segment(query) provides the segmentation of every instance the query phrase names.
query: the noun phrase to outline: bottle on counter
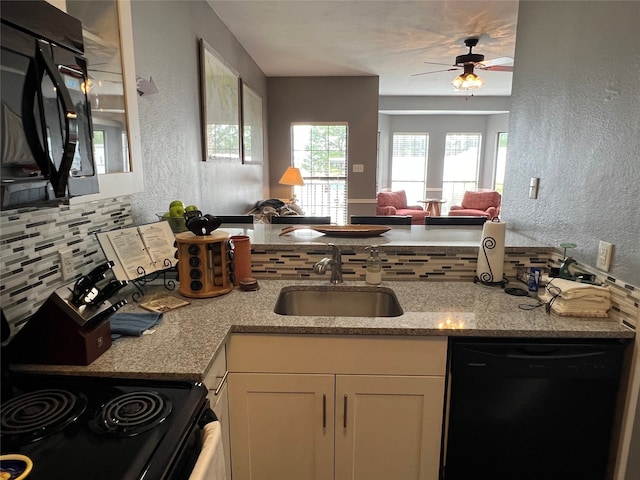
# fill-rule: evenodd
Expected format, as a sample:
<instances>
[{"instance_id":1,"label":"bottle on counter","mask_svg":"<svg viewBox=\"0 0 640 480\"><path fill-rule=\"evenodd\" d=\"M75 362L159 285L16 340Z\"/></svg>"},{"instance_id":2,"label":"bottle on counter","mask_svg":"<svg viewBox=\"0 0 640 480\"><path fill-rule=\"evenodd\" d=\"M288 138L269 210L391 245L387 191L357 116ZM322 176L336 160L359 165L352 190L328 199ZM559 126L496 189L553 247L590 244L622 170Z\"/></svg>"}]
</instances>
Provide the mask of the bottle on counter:
<instances>
[{"instance_id":1,"label":"bottle on counter","mask_svg":"<svg viewBox=\"0 0 640 480\"><path fill-rule=\"evenodd\" d=\"M540 286L541 278L541 269L534 267L530 267L530 270L528 282L528 295L534 298L538 296L538 291Z\"/></svg>"},{"instance_id":2,"label":"bottle on counter","mask_svg":"<svg viewBox=\"0 0 640 480\"><path fill-rule=\"evenodd\" d=\"M366 247L370 250L370 254L366 261L366 265L365 282L372 285L379 285L382 281L382 264L381 260L378 255L379 254L377 246Z\"/></svg>"}]
</instances>

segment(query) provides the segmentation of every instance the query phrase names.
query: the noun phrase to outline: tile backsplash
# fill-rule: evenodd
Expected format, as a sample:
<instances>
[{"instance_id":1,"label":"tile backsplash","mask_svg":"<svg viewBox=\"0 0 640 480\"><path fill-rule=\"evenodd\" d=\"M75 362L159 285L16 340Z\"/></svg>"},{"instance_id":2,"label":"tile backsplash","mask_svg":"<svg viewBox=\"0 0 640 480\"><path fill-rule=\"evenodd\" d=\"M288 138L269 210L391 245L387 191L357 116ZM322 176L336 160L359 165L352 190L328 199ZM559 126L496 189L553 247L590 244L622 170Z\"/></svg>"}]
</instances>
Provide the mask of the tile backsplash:
<instances>
[{"instance_id":1,"label":"tile backsplash","mask_svg":"<svg viewBox=\"0 0 640 480\"><path fill-rule=\"evenodd\" d=\"M63 280L60 267L60 251L71 250L73 258L73 270L76 275L85 274L94 266L105 259L95 234L100 231L132 225L131 208L128 198L112 198L86 203L35 210L13 210L5 212L0 217L0 304L12 328L21 324L45 301L54 289L73 280Z\"/></svg>"},{"instance_id":2,"label":"tile backsplash","mask_svg":"<svg viewBox=\"0 0 640 480\"><path fill-rule=\"evenodd\" d=\"M421 281L472 281L475 275L478 247L384 247L380 251L384 279L388 281L402 281L406 280ZM257 278L289 278L293 279L318 278L313 272L313 264L327 255L327 248L273 245L266 248L260 247L252 247L252 273ZM516 251L509 251L505 254L504 275L508 277L516 276L517 267L536 265L542 267L547 265L548 253L533 249L523 249ZM366 259L370 254L362 247L351 249L346 247L341 249L343 265L343 275L345 280L365 280Z\"/></svg>"}]
</instances>

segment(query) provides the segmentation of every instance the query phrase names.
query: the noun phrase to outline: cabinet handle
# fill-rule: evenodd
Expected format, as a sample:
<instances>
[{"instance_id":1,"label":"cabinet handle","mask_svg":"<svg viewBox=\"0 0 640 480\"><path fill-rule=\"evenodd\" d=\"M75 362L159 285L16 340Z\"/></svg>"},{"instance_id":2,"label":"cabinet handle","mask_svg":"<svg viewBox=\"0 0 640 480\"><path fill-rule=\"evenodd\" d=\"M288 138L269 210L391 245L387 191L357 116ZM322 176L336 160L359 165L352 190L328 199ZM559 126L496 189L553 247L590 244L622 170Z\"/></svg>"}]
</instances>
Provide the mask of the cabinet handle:
<instances>
[{"instance_id":1,"label":"cabinet handle","mask_svg":"<svg viewBox=\"0 0 640 480\"><path fill-rule=\"evenodd\" d=\"M323 428L326 428L326 394L323 394L323 407L322 405L323 417L322 424Z\"/></svg>"},{"instance_id":2,"label":"cabinet handle","mask_svg":"<svg viewBox=\"0 0 640 480\"><path fill-rule=\"evenodd\" d=\"M227 371L225 371L225 373L219 383L216 387L214 391L214 396L217 396L220 392L227 378L229 372Z\"/></svg>"},{"instance_id":3,"label":"cabinet handle","mask_svg":"<svg viewBox=\"0 0 640 480\"><path fill-rule=\"evenodd\" d=\"M345 393L344 397L344 401L343 420L343 428L347 429L347 396Z\"/></svg>"}]
</instances>

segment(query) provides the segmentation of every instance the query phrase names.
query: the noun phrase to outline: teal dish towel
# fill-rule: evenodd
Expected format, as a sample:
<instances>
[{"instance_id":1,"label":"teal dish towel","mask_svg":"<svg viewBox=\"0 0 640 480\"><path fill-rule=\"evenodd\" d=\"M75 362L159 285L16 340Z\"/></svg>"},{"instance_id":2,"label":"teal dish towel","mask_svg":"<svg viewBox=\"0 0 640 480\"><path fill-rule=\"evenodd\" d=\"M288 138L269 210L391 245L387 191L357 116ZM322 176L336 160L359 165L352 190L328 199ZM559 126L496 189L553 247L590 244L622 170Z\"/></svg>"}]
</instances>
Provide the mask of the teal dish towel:
<instances>
[{"instance_id":1,"label":"teal dish towel","mask_svg":"<svg viewBox=\"0 0 640 480\"><path fill-rule=\"evenodd\" d=\"M152 328L160 323L162 319L162 313L151 312L147 313L117 312L110 317L111 335L112 340L125 336L141 336L145 330Z\"/></svg>"}]
</instances>

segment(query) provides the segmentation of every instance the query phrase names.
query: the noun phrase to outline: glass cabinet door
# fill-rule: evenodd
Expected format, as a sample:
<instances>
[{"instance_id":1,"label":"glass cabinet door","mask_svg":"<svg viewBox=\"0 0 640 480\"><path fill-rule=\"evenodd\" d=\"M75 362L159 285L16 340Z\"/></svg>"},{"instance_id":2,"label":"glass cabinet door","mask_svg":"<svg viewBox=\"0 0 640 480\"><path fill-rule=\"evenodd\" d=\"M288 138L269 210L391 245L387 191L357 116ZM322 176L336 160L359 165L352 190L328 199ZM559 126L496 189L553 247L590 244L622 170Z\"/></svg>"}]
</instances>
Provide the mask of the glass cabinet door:
<instances>
[{"instance_id":1,"label":"glass cabinet door","mask_svg":"<svg viewBox=\"0 0 640 480\"><path fill-rule=\"evenodd\" d=\"M99 194L82 197L76 202L127 195L143 191L144 187L139 126L131 11L131 0L66 0L65 11L83 23L83 34L89 79L88 89L93 125L93 152L99 183Z\"/></svg>"},{"instance_id":2,"label":"glass cabinet door","mask_svg":"<svg viewBox=\"0 0 640 480\"><path fill-rule=\"evenodd\" d=\"M94 133L93 137L95 162L99 174L126 172L131 171L131 162L129 155L123 76L117 6L115 0L66 0L66 12L82 21L85 50L88 66L88 95L90 99Z\"/></svg>"}]
</instances>

